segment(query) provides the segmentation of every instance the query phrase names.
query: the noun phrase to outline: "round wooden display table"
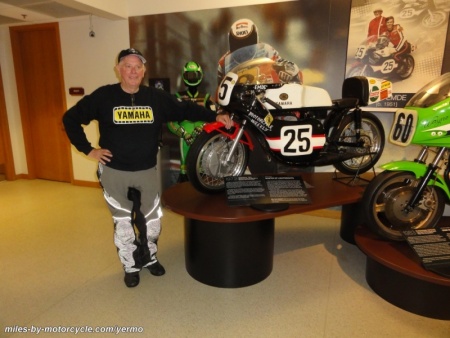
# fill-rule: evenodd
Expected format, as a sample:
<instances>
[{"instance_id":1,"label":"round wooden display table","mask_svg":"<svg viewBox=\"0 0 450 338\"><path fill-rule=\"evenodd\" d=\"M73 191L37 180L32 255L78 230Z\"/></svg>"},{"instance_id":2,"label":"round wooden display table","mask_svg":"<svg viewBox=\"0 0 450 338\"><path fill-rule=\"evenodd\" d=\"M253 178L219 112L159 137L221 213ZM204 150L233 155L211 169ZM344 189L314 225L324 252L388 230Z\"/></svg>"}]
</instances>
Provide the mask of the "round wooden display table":
<instances>
[{"instance_id":1,"label":"round wooden display table","mask_svg":"<svg viewBox=\"0 0 450 338\"><path fill-rule=\"evenodd\" d=\"M367 257L366 266L366 280L370 287L381 297L390 303L412 313L432 318L450 320L450 279L430 271L423 269L419 259L409 245L405 242L396 242L384 240L374 234L368 229L364 227L358 227L355 232L355 240L357 245ZM441 225L448 224L448 219L441 221Z\"/></svg>"},{"instance_id":2,"label":"round wooden display table","mask_svg":"<svg viewBox=\"0 0 450 338\"><path fill-rule=\"evenodd\" d=\"M243 287L258 283L268 277L272 271L274 243L274 226L276 217L342 205L341 236L350 242L354 241L353 233L356 226L360 224L358 203L361 198L364 188L358 185L348 185L334 179L334 173L300 173L308 189L311 200L311 204L291 204L287 209L279 211L260 211L248 206L228 206L226 194L204 194L199 192L188 182L177 184L165 190L162 196L162 202L164 207L185 217L185 251L186 269L191 276L198 281L211 286L230 288Z\"/></svg>"}]
</instances>

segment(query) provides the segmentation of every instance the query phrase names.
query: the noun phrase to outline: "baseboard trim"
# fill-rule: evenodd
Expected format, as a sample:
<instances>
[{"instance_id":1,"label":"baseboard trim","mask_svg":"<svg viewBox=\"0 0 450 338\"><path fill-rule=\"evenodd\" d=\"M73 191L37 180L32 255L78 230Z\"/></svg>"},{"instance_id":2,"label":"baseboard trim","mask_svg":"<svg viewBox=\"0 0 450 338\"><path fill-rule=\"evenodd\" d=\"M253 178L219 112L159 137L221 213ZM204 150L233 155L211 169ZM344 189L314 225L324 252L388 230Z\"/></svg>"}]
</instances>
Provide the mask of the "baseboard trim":
<instances>
[{"instance_id":1,"label":"baseboard trim","mask_svg":"<svg viewBox=\"0 0 450 338\"><path fill-rule=\"evenodd\" d=\"M86 181L78 180L73 180L72 183L73 185L87 187L100 188L101 186L99 182Z\"/></svg>"}]
</instances>

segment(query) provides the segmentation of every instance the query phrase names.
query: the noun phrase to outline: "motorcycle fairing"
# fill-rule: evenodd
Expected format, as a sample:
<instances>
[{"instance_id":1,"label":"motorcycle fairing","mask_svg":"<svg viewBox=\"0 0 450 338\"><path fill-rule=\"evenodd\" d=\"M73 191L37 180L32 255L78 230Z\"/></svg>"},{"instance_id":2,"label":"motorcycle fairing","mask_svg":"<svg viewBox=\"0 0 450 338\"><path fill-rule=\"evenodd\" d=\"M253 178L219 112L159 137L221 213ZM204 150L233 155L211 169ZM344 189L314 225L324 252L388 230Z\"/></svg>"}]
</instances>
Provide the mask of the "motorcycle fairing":
<instances>
[{"instance_id":1,"label":"motorcycle fairing","mask_svg":"<svg viewBox=\"0 0 450 338\"><path fill-rule=\"evenodd\" d=\"M302 100L304 88L301 84L295 83L288 83L290 84L285 84L278 88L270 89L266 91L266 97L273 101L279 105L284 109L297 108L302 107ZM273 106L266 102L264 106L268 109L273 109Z\"/></svg>"},{"instance_id":2,"label":"motorcycle fairing","mask_svg":"<svg viewBox=\"0 0 450 338\"><path fill-rule=\"evenodd\" d=\"M384 59L382 63L378 64L375 60L368 65L374 73L376 72L380 72L383 74L388 74L392 72L398 65L394 58L390 57L392 55L396 52L395 48L389 45L389 39L383 36L379 38L375 36L369 36L357 49L355 55L355 59L363 60L367 55L369 51L373 51L374 55L380 59Z\"/></svg>"},{"instance_id":3,"label":"motorcycle fairing","mask_svg":"<svg viewBox=\"0 0 450 338\"><path fill-rule=\"evenodd\" d=\"M392 126L390 137L390 141L394 144L402 146L406 146L410 144L418 144L430 146L445 147L450 147L450 107L447 109L440 109L437 113L435 110L425 109L401 109L397 110L394 118L394 122Z\"/></svg>"},{"instance_id":4,"label":"motorcycle fairing","mask_svg":"<svg viewBox=\"0 0 450 338\"><path fill-rule=\"evenodd\" d=\"M399 62L394 57L396 50L386 35L379 36L371 36L366 39L358 46L354 57L355 61L351 66L347 76L356 75L364 75L386 77L397 75L404 79L410 76L414 69L414 59L411 54L415 49L415 45L410 43L411 49L410 53L402 57L403 60Z\"/></svg>"},{"instance_id":5,"label":"motorcycle fairing","mask_svg":"<svg viewBox=\"0 0 450 338\"><path fill-rule=\"evenodd\" d=\"M416 110L406 109L398 109L395 114L391 129L389 136L389 141L394 144L400 146L406 147L410 144L416 131L419 116Z\"/></svg>"},{"instance_id":6,"label":"motorcycle fairing","mask_svg":"<svg viewBox=\"0 0 450 338\"><path fill-rule=\"evenodd\" d=\"M446 147L450 147L450 73L447 73L423 88L413 96L403 109L398 109L395 114L389 138L391 143L401 146L407 146L410 144L417 144L429 146Z\"/></svg>"},{"instance_id":7,"label":"motorcycle fairing","mask_svg":"<svg viewBox=\"0 0 450 338\"><path fill-rule=\"evenodd\" d=\"M404 171L413 173L417 177L415 178L419 179L424 176L428 168L426 164L421 163L417 162L407 161L395 161L387 163L379 167L385 170L394 171ZM449 188L446 183L444 178L440 175L436 174L434 179L430 179L428 185L432 186L436 186L442 189L450 200L450 192Z\"/></svg>"}]
</instances>

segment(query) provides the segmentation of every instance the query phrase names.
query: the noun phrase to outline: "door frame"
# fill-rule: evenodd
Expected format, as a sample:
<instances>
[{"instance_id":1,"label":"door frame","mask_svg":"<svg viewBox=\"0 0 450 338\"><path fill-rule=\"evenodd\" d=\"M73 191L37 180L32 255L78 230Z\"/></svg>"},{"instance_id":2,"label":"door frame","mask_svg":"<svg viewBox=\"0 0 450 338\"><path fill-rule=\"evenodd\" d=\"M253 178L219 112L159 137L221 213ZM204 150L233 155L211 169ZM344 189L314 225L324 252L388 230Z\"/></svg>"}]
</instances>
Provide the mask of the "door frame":
<instances>
[{"instance_id":1,"label":"door frame","mask_svg":"<svg viewBox=\"0 0 450 338\"><path fill-rule=\"evenodd\" d=\"M10 133L8 120L6 106L6 102L4 92L3 80L1 68L0 64L0 132L2 139L2 143L4 148L5 158L5 176L6 180L14 180L16 179L13 155L11 143Z\"/></svg>"}]
</instances>

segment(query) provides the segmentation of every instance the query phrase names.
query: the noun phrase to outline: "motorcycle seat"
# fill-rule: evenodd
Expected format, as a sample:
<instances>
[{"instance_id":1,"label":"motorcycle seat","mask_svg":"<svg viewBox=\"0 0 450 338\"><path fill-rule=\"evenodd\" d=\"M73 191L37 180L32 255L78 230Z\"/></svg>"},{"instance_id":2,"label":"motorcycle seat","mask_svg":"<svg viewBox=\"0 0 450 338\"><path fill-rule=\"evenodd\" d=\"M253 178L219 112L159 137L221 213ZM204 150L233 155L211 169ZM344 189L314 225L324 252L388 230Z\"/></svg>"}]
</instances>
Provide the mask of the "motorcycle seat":
<instances>
[{"instance_id":1,"label":"motorcycle seat","mask_svg":"<svg viewBox=\"0 0 450 338\"><path fill-rule=\"evenodd\" d=\"M339 108L354 108L359 103L359 99L357 98L343 98L339 99L332 100L334 107Z\"/></svg>"}]
</instances>

